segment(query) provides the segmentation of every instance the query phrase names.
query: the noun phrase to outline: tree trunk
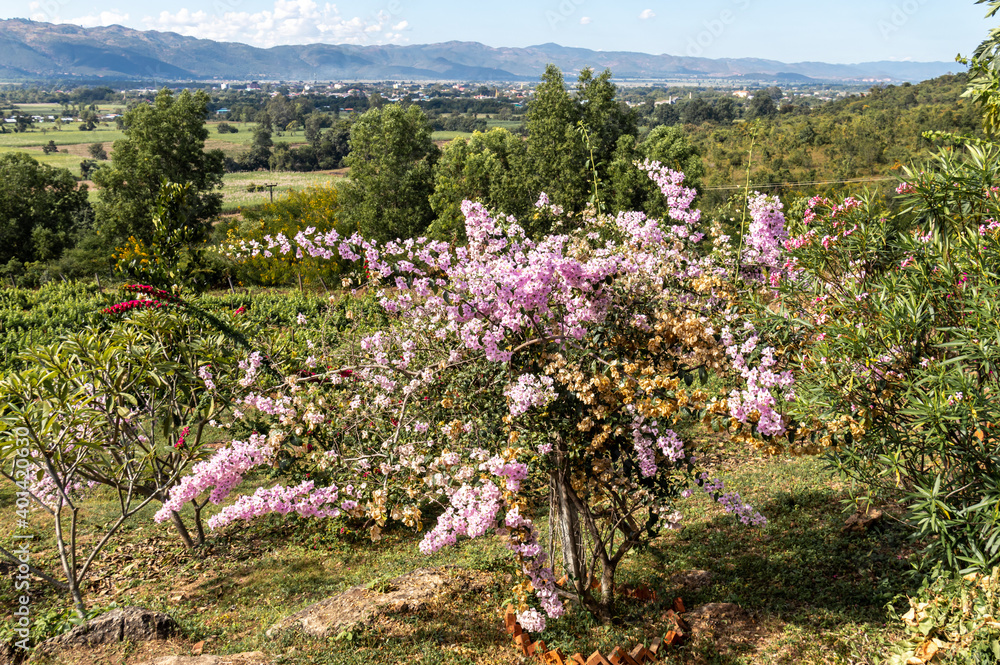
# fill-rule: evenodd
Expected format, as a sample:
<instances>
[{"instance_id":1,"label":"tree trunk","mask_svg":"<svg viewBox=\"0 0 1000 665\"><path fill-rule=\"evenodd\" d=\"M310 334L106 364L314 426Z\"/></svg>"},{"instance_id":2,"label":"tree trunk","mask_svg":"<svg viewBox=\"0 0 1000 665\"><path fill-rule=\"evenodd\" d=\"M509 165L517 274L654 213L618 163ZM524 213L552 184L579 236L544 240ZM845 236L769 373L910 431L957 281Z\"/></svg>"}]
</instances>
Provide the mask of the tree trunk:
<instances>
[{"instance_id":1,"label":"tree trunk","mask_svg":"<svg viewBox=\"0 0 1000 665\"><path fill-rule=\"evenodd\" d=\"M590 581L587 572L583 552L578 512L567 492L567 484L569 480L566 475L561 469L551 471L550 480L555 498L555 504L556 514L549 518L556 520L558 533L561 546L564 570L570 579L575 583L578 594L582 594L589 586Z\"/></svg>"},{"instance_id":2,"label":"tree trunk","mask_svg":"<svg viewBox=\"0 0 1000 665\"><path fill-rule=\"evenodd\" d=\"M189 549L193 549L195 546L187 529L179 515L176 511L171 511L171 518L183 542Z\"/></svg>"},{"instance_id":3,"label":"tree trunk","mask_svg":"<svg viewBox=\"0 0 1000 665\"><path fill-rule=\"evenodd\" d=\"M585 551L582 524L581 508L586 511L586 506L575 493L570 484L568 465L563 459L550 474L550 484L554 496L555 514L549 518L558 520L557 528L562 549L562 557L565 572L574 583L576 594L581 605L603 623L610 623L613 617L614 593L614 580L617 564L607 557L606 546L594 533L593 551ZM592 577L596 571L588 567L588 559L601 566L601 592L596 596L591 589Z\"/></svg>"}]
</instances>

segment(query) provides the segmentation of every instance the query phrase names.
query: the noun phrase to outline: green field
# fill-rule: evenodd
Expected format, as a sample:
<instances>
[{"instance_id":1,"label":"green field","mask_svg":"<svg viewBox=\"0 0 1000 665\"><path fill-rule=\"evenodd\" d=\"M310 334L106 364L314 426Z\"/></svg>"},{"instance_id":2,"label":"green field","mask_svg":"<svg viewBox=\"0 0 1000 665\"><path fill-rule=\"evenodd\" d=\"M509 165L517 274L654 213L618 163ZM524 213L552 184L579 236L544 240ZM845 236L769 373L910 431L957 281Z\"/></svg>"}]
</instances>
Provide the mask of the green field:
<instances>
[{"instance_id":1,"label":"green field","mask_svg":"<svg viewBox=\"0 0 1000 665\"><path fill-rule=\"evenodd\" d=\"M9 132L0 134L0 152L26 152L41 163L70 170L77 177L81 176L80 161L89 158L88 147L95 143L101 143L109 156L113 151L113 143L125 135L113 122L100 123L94 131L82 131L78 129L79 123L72 123L60 126L47 122L39 124L24 132L19 133ZM229 123L239 128L239 133L219 134L216 128L219 122L209 122L208 127L210 132L206 144L206 149L220 149L228 157L235 157L248 149L253 137L254 124ZM288 143L294 146L304 144L305 140L303 130L293 132L282 132L281 136L272 133L272 142L277 143ZM60 109L51 105L23 105L19 107L34 114L45 114L47 110ZM55 142L60 152L47 155L43 153L42 146L47 145L50 140ZM45 107L37 110L29 107Z\"/></svg>"},{"instance_id":2,"label":"green field","mask_svg":"<svg viewBox=\"0 0 1000 665\"><path fill-rule=\"evenodd\" d=\"M112 154L114 142L125 135L111 123L102 123L94 131L80 131L77 124L63 125L58 131L53 123L42 123L25 132L0 134L0 152L25 152L41 163L68 170L77 177L81 176L80 162L91 157L88 151L90 144L101 143L108 154ZM275 183L274 196L280 196L289 191L326 185L343 176L343 172L294 173L290 172L255 172L251 173L226 173L223 179L223 210L228 213L235 212L241 207L260 205L270 200L269 192L247 192L247 186L251 184ZM247 150L253 138L253 124L229 123L239 128L239 133L218 134L217 130L218 122L209 122L208 127L210 132L206 145L206 149L219 149L228 157L235 157ZM281 136L273 134L272 139L275 143L304 144L303 131L283 132ZM62 110L57 105L20 105L22 110L40 114ZM59 149L57 153L45 154L41 148L52 139ZM88 196L93 204L97 199L97 192L92 185Z\"/></svg>"},{"instance_id":3,"label":"green field","mask_svg":"<svg viewBox=\"0 0 1000 665\"><path fill-rule=\"evenodd\" d=\"M297 191L311 187L320 187L328 185L343 177L343 172L314 172L310 173L290 172L277 172L257 171L259 172L227 173L223 179L223 211L227 213L237 212L239 208L259 205L269 202L271 196L268 191L247 192L247 187L252 184L261 185L272 182L277 185L273 190L274 197L278 198L289 191Z\"/></svg>"},{"instance_id":4,"label":"green field","mask_svg":"<svg viewBox=\"0 0 1000 665\"><path fill-rule=\"evenodd\" d=\"M449 141L456 138L470 138L474 134L470 132L450 131L436 131L432 133L431 137L433 141Z\"/></svg>"}]
</instances>

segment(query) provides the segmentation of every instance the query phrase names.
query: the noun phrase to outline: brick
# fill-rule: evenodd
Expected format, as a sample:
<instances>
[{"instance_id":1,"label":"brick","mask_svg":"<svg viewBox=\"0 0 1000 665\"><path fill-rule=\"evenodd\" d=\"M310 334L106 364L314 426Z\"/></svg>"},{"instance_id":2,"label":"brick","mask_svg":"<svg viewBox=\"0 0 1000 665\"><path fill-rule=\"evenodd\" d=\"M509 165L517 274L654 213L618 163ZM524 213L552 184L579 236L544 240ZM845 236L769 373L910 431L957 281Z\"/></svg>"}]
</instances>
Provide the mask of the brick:
<instances>
[{"instance_id":1,"label":"brick","mask_svg":"<svg viewBox=\"0 0 1000 665\"><path fill-rule=\"evenodd\" d=\"M528 649L527 656L535 656L541 658L546 651L545 642L540 640L531 644L526 648Z\"/></svg>"},{"instance_id":2,"label":"brick","mask_svg":"<svg viewBox=\"0 0 1000 665\"><path fill-rule=\"evenodd\" d=\"M506 630L511 633L515 632L515 627L517 624L516 617L513 611L510 610L509 605L504 614L504 622Z\"/></svg>"},{"instance_id":3,"label":"brick","mask_svg":"<svg viewBox=\"0 0 1000 665\"><path fill-rule=\"evenodd\" d=\"M660 651L662 647L663 641L660 637L655 637L652 641L649 648L646 650L655 658L653 659L657 658Z\"/></svg>"},{"instance_id":4,"label":"brick","mask_svg":"<svg viewBox=\"0 0 1000 665\"><path fill-rule=\"evenodd\" d=\"M528 649L530 645L530 637L526 633L522 633L514 638L515 643L522 654L523 655L529 655Z\"/></svg>"},{"instance_id":5,"label":"brick","mask_svg":"<svg viewBox=\"0 0 1000 665\"><path fill-rule=\"evenodd\" d=\"M561 654L558 650L553 650L544 654L542 660L545 665L567 665Z\"/></svg>"},{"instance_id":6,"label":"brick","mask_svg":"<svg viewBox=\"0 0 1000 665\"><path fill-rule=\"evenodd\" d=\"M569 580L568 575L563 575L560 579L556 581L556 584L560 586L564 586Z\"/></svg>"},{"instance_id":7,"label":"brick","mask_svg":"<svg viewBox=\"0 0 1000 665\"><path fill-rule=\"evenodd\" d=\"M568 662L569 665L587 665L587 661L581 653L574 653Z\"/></svg>"},{"instance_id":8,"label":"brick","mask_svg":"<svg viewBox=\"0 0 1000 665\"><path fill-rule=\"evenodd\" d=\"M680 614L686 611L682 598L678 597L674 599L673 607L674 611Z\"/></svg>"},{"instance_id":9,"label":"brick","mask_svg":"<svg viewBox=\"0 0 1000 665\"><path fill-rule=\"evenodd\" d=\"M668 610L667 616L674 625L673 630L682 636L688 632L689 632L690 628L686 621L681 616L669 611Z\"/></svg>"},{"instance_id":10,"label":"brick","mask_svg":"<svg viewBox=\"0 0 1000 665\"><path fill-rule=\"evenodd\" d=\"M635 661L641 665L646 662L651 662L655 659L642 644L637 644L629 654Z\"/></svg>"},{"instance_id":11,"label":"brick","mask_svg":"<svg viewBox=\"0 0 1000 665\"><path fill-rule=\"evenodd\" d=\"M664 638L664 642L668 645L673 646L680 645L683 641L683 634L672 630L666 634Z\"/></svg>"},{"instance_id":12,"label":"brick","mask_svg":"<svg viewBox=\"0 0 1000 665\"><path fill-rule=\"evenodd\" d=\"M612 665L639 665L621 646L616 646L609 656L608 660L610 661Z\"/></svg>"},{"instance_id":13,"label":"brick","mask_svg":"<svg viewBox=\"0 0 1000 665\"><path fill-rule=\"evenodd\" d=\"M599 651L595 651L587 660L585 665L612 665Z\"/></svg>"}]
</instances>

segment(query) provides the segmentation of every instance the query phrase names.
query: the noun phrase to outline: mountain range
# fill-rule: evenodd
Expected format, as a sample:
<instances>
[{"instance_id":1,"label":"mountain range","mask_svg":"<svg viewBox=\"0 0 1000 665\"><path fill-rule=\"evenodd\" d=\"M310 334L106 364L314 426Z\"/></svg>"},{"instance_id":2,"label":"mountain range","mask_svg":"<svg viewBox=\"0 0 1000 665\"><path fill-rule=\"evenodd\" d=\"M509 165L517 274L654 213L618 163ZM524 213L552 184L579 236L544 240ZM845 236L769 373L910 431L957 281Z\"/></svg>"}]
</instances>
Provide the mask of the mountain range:
<instances>
[{"instance_id":1,"label":"mountain range","mask_svg":"<svg viewBox=\"0 0 1000 665\"><path fill-rule=\"evenodd\" d=\"M475 42L454 41L427 45L382 45L368 46L316 44L259 48L239 43L199 39L169 32L141 31L117 25L89 28L19 19L0 20L0 80L102 78L156 82L210 80L422 80L501 81L536 80L550 62L570 74L586 67L610 68L617 79L668 79L745 78L749 80L819 81L919 81L961 70L957 63L893 61L840 64L816 62L785 63L755 58L714 59L617 51L599 51L548 44L522 48L494 48Z\"/></svg>"}]
</instances>

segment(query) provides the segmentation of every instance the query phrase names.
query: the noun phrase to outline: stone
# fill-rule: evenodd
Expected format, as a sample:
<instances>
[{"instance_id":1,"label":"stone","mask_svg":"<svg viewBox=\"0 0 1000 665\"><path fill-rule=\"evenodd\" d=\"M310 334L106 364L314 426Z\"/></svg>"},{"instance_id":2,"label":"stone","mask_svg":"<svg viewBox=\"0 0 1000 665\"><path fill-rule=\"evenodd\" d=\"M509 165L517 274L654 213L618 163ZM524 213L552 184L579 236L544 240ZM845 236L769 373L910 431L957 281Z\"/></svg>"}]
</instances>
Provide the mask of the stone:
<instances>
[{"instance_id":1,"label":"stone","mask_svg":"<svg viewBox=\"0 0 1000 665\"><path fill-rule=\"evenodd\" d=\"M864 511L859 511L851 516L846 520L842 530L844 532L853 532L858 533L866 531L881 520L883 514L881 510L869 507Z\"/></svg>"},{"instance_id":2,"label":"stone","mask_svg":"<svg viewBox=\"0 0 1000 665\"><path fill-rule=\"evenodd\" d=\"M178 634L179 628L176 622L168 615L138 607L127 607L113 610L93 618L68 632L45 641L36 648L41 653L50 653L63 649L82 646L93 646L118 642L126 640L137 642L168 639Z\"/></svg>"},{"instance_id":3,"label":"stone","mask_svg":"<svg viewBox=\"0 0 1000 665\"><path fill-rule=\"evenodd\" d=\"M355 626L371 624L375 618L381 615L413 614L426 610L429 604L458 592L478 591L487 588L490 582L488 575L451 566L434 568L421 568L393 579L388 584L382 585L383 592L363 586L354 587L338 595L315 603L281 620L268 629L265 634L270 638L280 631L298 628L307 634L318 637L332 637Z\"/></svg>"},{"instance_id":4,"label":"stone","mask_svg":"<svg viewBox=\"0 0 1000 665\"><path fill-rule=\"evenodd\" d=\"M25 650L17 648L9 643L0 643L0 665L17 665L27 658L29 652Z\"/></svg>"}]
</instances>

